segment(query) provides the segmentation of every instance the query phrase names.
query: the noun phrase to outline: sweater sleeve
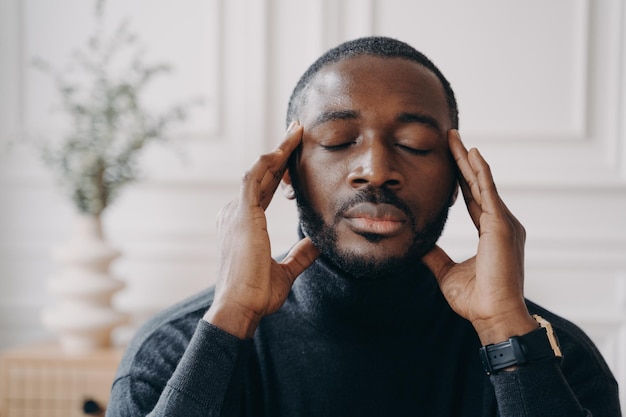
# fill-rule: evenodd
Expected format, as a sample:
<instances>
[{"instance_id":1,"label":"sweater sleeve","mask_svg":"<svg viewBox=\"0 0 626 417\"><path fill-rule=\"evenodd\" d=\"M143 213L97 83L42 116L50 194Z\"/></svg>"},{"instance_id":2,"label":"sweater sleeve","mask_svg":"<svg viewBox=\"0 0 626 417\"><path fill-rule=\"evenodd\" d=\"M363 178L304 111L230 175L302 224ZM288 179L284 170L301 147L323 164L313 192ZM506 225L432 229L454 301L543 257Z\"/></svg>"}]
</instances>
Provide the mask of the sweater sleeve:
<instances>
[{"instance_id":1,"label":"sweater sleeve","mask_svg":"<svg viewBox=\"0 0 626 417\"><path fill-rule=\"evenodd\" d=\"M500 372L489 377L494 387L500 417L621 417L617 383L609 368L594 344L578 327L556 316L549 317L561 342L562 359L549 359L526 364L511 372ZM541 312L544 317L549 314L545 310Z\"/></svg>"},{"instance_id":2,"label":"sweater sleeve","mask_svg":"<svg viewBox=\"0 0 626 417\"><path fill-rule=\"evenodd\" d=\"M614 400L606 401L612 397L608 394L615 390L604 391L600 389L596 398L588 406L594 408L595 412L584 408L570 387L555 360L548 360L526 365L512 372L501 372L490 377L495 389L500 417L537 417L541 416L550 417L619 417L619 408L615 408ZM603 388L609 388L608 384Z\"/></svg>"},{"instance_id":3,"label":"sweater sleeve","mask_svg":"<svg viewBox=\"0 0 626 417\"><path fill-rule=\"evenodd\" d=\"M187 346L182 345L174 338L162 338L160 332L143 341L140 348L133 352L121 369L114 383L107 413L107 417L146 416L190 417L230 415L235 417L238 401L241 397L246 364L252 345L252 340L241 340L204 321L200 320Z\"/></svg>"}]
</instances>

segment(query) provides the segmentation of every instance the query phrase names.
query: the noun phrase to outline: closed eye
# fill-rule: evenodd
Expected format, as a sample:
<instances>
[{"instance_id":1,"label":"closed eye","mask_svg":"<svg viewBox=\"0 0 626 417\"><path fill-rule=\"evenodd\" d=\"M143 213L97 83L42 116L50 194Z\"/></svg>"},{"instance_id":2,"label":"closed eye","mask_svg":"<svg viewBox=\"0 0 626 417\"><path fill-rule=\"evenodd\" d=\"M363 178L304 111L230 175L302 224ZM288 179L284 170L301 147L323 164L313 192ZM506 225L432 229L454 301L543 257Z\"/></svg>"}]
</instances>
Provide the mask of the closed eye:
<instances>
[{"instance_id":1,"label":"closed eye","mask_svg":"<svg viewBox=\"0 0 626 417\"><path fill-rule=\"evenodd\" d=\"M357 143L353 141L349 142L347 142L336 145L320 145L324 150L331 151L338 151L347 148L355 143Z\"/></svg>"},{"instance_id":2,"label":"closed eye","mask_svg":"<svg viewBox=\"0 0 626 417\"><path fill-rule=\"evenodd\" d=\"M397 144L398 147L404 151L405 151L412 154L417 155L423 156L428 154L432 151L429 149L420 149L409 147L405 145Z\"/></svg>"}]
</instances>

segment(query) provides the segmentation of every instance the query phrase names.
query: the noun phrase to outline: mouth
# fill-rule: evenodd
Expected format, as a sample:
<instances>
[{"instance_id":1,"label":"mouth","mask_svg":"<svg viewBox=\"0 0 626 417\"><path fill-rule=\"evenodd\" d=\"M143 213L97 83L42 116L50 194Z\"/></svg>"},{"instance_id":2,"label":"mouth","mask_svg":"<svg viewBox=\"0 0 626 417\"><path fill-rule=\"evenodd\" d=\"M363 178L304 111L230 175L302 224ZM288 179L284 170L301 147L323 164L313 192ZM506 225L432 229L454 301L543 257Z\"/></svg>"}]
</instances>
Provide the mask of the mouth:
<instances>
[{"instance_id":1,"label":"mouth","mask_svg":"<svg viewBox=\"0 0 626 417\"><path fill-rule=\"evenodd\" d=\"M394 205L388 204L360 203L350 208L343 213L343 217L347 222L350 229L354 232L361 235L377 235L381 237L390 237L399 234L407 222L407 215L400 209Z\"/></svg>"}]
</instances>

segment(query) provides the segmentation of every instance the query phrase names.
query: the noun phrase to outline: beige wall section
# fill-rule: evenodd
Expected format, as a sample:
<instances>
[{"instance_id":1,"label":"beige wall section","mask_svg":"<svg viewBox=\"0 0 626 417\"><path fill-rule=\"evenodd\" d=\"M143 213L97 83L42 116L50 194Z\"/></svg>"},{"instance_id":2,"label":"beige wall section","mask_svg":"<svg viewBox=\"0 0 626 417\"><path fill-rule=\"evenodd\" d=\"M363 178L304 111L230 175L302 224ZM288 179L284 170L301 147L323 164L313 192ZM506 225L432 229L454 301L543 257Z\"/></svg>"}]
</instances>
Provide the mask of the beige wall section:
<instances>
[{"instance_id":1,"label":"beige wall section","mask_svg":"<svg viewBox=\"0 0 626 417\"><path fill-rule=\"evenodd\" d=\"M527 295L580 324L597 342L622 384L626 386L626 70L625 5L619 0L500 1L332 0L227 0L135 1L110 0L111 18L127 15L147 45L150 57L172 61L178 70L151 92L155 105L163 105L190 95L203 96L206 104L176 136L175 147L150 149L143 161L146 180L127 188L106 214L105 227L110 240L125 253L114 269L129 285L116 299L117 306L141 318L213 283L216 251L214 223L218 209L236 194L239 178L258 153L270 149L282 135L286 102L296 79L321 52L343 40L373 33L404 39L431 57L449 78L458 94L463 138L471 146L479 146L490 162L503 197L528 229ZM49 256L51 248L63 241L73 218L72 207L55 188L54 181L24 147L7 152L5 145L31 135L53 137L64 127L59 117L49 112L54 91L45 78L28 67L27 59L35 54L57 63L89 32L90 4L82 0L0 0L0 321L0 346L14 345L44 336L38 317L42 305L49 303L44 280L55 270ZM472 254L477 239L461 204L454 207L441 244L458 260ZM280 253L294 241L296 221L293 205L278 195L269 212L274 249ZM173 148L183 149L182 163Z\"/></svg>"}]
</instances>

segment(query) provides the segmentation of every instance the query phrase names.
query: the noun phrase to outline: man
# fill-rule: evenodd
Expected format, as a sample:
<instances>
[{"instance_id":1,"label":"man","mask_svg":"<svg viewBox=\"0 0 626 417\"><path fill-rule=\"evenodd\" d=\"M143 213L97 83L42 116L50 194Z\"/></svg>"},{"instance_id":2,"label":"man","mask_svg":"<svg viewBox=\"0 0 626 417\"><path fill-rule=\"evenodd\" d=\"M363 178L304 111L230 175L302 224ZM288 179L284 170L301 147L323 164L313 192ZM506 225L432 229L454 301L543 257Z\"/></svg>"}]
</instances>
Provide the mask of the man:
<instances>
[{"instance_id":1,"label":"man","mask_svg":"<svg viewBox=\"0 0 626 417\"><path fill-rule=\"evenodd\" d=\"M578 327L523 299L524 229L499 198L488 165L476 149L467 151L459 137L456 102L450 84L428 59L403 42L385 38L364 38L343 44L325 54L303 75L290 99L286 137L274 152L261 156L243 178L240 195L219 215L220 258L217 286L152 319L139 333L129 347L113 386L108 416L578 416L620 416L617 384L596 348ZM301 223L301 239L282 260L272 260L264 212L281 181L286 195L297 200ZM457 193L458 184L480 237L476 256L456 265L436 243ZM548 324L560 338L560 348Z\"/></svg>"}]
</instances>

